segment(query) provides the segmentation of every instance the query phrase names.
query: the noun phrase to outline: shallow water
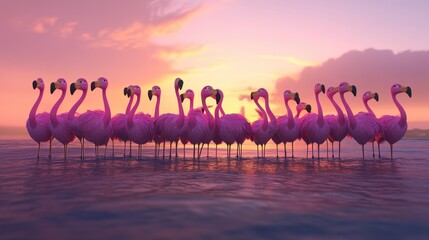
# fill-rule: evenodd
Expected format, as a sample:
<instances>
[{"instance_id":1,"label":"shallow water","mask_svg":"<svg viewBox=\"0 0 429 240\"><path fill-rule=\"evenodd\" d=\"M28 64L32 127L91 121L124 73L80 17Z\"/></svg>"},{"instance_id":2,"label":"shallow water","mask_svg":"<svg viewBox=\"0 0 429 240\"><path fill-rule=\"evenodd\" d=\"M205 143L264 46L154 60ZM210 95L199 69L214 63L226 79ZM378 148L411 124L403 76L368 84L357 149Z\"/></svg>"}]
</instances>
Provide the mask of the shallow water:
<instances>
[{"instance_id":1,"label":"shallow water","mask_svg":"<svg viewBox=\"0 0 429 240\"><path fill-rule=\"evenodd\" d=\"M246 144L243 151L244 160L225 159L225 149L219 149L218 158L202 158L198 161L188 157L192 154L189 145L184 160L182 150L178 151L180 158L153 159L153 146L144 146L142 160L131 157L111 157L112 153L108 148L107 159L95 159L92 147L86 150L86 160L80 161L78 143L70 144L68 160L63 160L60 145L55 142L52 160L47 159L47 145L43 144L40 161L35 160L36 144L29 139L0 139L0 238L37 239L120 239L162 239L166 238L183 239L217 239L222 238L245 239L265 238L272 239L286 238L333 239L429 239L429 140L402 140L395 146L394 159L386 158L390 153L386 145L382 146L384 158L373 158L370 144L366 148L366 160L362 160L360 148L349 138L342 144L342 159L326 158L326 146L322 147L321 160L305 159L305 148L300 141L295 143L295 158L276 158L275 146L267 146L267 159L257 159L253 143ZM117 143L116 155L122 155L122 145ZM215 154L212 147L211 156Z\"/></svg>"}]
</instances>

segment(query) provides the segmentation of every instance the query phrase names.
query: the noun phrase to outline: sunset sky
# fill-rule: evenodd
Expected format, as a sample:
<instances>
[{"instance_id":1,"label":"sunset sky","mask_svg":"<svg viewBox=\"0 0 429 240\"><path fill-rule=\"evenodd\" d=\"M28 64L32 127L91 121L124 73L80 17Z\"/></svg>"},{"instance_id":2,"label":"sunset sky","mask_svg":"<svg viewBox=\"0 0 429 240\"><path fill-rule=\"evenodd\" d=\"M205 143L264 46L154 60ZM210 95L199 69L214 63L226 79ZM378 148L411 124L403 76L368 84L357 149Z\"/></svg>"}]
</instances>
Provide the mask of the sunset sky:
<instances>
[{"instance_id":1,"label":"sunset sky","mask_svg":"<svg viewBox=\"0 0 429 240\"><path fill-rule=\"evenodd\" d=\"M0 126L24 126L31 108L38 95L31 84L34 79L42 77L47 85L61 77L65 78L69 84L81 76L92 82L102 75L109 80L108 95L113 114L123 112L128 99L122 95L122 88L131 84L139 84L145 93L154 85L162 87L161 113L178 111L173 88L174 78L181 77L184 81L184 90L193 89L196 93L196 106L201 106L200 91L203 86L208 85L222 89L225 95L224 108L227 113L239 112L243 105L248 120L256 120L255 104L248 99L250 92L264 86L270 94L270 103L276 115L286 114L282 94L286 89L300 92L301 100L312 104L316 110L313 87L316 82L324 83L327 87L337 85L344 80L357 86L358 97L346 96L356 113L365 109L361 101L362 94L369 89L380 93L380 102L372 102L373 109L378 116L386 114L397 115L398 111L394 106L390 94L390 86L397 82L411 87L414 93L411 99L405 94L398 97L408 114L409 127L429 128L429 117L426 97L429 89L429 1L394 1L390 0L368 1L290 1L286 0L260 1L231 0L211 1L154 1L134 0L122 1L90 0L59 1L49 0L3 0L0 4L0 74L2 86L0 90L2 115ZM78 112L102 108L101 90L91 91ZM47 86L39 111L49 111L59 96L58 91L51 95ZM150 102L145 94L138 110L153 114L155 101ZM59 112L67 112L80 95L79 91L73 97L68 93L66 99ZM334 113L333 108L325 96L321 96L324 114ZM209 100L209 105L215 105L214 100Z\"/></svg>"}]
</instances>

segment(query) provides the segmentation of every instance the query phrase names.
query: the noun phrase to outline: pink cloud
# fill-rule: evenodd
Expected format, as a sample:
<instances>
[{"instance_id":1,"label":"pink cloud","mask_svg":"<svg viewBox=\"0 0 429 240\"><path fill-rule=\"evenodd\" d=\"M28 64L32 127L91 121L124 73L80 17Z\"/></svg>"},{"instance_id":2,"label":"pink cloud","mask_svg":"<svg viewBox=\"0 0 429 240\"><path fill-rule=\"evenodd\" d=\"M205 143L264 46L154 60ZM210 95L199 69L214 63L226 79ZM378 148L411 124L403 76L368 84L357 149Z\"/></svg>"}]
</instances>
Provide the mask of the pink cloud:
<instances>
[{"instance_id":1,"label":"pink cloud","mask_svg":"<svg viewBox=\"0 0 429 240\"><path fill-rule=\"evenodd\" d=\"M44 17L38 20L33 23L32 31L38 33L44 33L48 31L48 29L46 29L55 25L58 19L57 17Z\"/></svg>"},{"instance_id":2,"label":"pink cloud","mask_svg":"<svg viewBox=\"0 0 429 240\"><path fill-rule=\"evenodd\" d=\"M318 66L306 67L302 70L297 78L286 76L281 78L276 81L275 90L272 100L277 103L281 110L284 110L282 95L283 91L287 89L299 92L302 100L315 105L313 88L316 83L324 83L326 87L332 86L336 86L341 82L346 81L357 86L358 92L357 97L348 96L347 99L355 108L355 113L364 109L361 101L361 97L364 92L368 90L378 92L380 96L380 102L371 104L377 114L398 114L394 108L390 93L390 88L392 84L399 83L409 86L413 89L413 95L412 100L403 100L410 107L423 107L426 101L425 97L427 89L429 89L429 51L408 51L396 53L390 50L384 50L369 49L362 51L350 51L337 58L330 59ZM322 105L326 112L333 112L334 110L330 103L325 97L321 97Z\"/></svg>"},{"instance_id":3,"label":"pink cloud","mask_svg":"<svg viewBox=\"0 0 429 240\"><path fill-rule=\"evenodd\" d=\"M73 21L71 22L69 22L64 25L59 31L61 37L66 37L71 34L78 23Z\"/></svg>"}]
</instances>

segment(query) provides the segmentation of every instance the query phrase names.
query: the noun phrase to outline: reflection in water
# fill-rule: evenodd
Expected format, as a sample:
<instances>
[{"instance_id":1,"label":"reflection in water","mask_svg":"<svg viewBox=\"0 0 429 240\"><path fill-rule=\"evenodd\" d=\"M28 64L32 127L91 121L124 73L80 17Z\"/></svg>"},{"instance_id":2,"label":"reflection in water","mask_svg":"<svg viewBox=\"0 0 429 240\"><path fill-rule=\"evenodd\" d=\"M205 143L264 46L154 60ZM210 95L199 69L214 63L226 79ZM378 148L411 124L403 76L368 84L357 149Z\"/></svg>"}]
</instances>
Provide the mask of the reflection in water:
<instances>
[{"instance_id":1,"label":"reflection in water","mask_svg":"<svg viewBox=\"0 0 429 240\"><path fill-rule=\"evenodd\" d=\"M96 159L88 153L86 160L80 161L77 144L70 147L70 158L65 160L58 157L51 159L41 158L38 162L34 158L34 143L28 140L0 140L0 153L2 160L0 171L0 236L7 238L66 238L78 233L86 238L104 238L118 236L141 239L143 235L148 238L281 238L285 236L304 237L348 238L352 236L371 238L426 237L429 233L429 186L427 141L404 140L399 143L397 149L397 159L360 159L360 149L351 142L344 143L344 159L305 159L305 148L296 147L295 158L275 158L275 148L269 146L266 160L253 157L256 153L251 144L244 147L243 160L214 158L195 160L191 158L156 159L149 157L153 152L151 146L145 147L143 159L112 157L105 159ZM225 149L220 149L218 156L225 156ZM59 150L53 156L62 156Z\"/></svg>"}]
</instances>

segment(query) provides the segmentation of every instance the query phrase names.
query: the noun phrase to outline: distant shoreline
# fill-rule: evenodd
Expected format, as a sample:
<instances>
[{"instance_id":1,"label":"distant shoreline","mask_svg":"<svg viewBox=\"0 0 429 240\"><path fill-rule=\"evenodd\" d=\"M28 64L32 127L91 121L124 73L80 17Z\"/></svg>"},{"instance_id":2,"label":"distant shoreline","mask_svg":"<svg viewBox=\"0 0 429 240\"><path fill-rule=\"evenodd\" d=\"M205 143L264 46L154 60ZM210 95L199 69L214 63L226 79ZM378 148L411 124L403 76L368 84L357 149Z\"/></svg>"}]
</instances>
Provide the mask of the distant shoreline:
<instances>
[{"instance_id":1,"label":"distant shoreline","mask_svg":"<svg viewBox=\"0 0 429 240\"><path fill-rule=\"evenodd\" d=\"M0 126L0 136L4 137L8 136L19 137L27 137L29 138L27 131L25 127L16 127ZM423 129L416 128L412 129L409 129L405 135L404 138L409 139L429 139L429 129Z\"/></svg>"}]
</instances>

